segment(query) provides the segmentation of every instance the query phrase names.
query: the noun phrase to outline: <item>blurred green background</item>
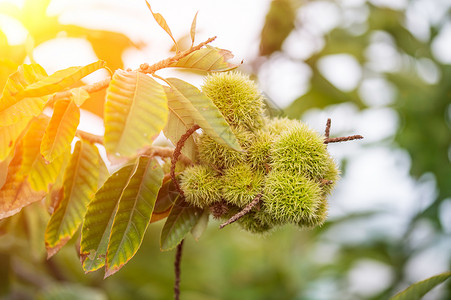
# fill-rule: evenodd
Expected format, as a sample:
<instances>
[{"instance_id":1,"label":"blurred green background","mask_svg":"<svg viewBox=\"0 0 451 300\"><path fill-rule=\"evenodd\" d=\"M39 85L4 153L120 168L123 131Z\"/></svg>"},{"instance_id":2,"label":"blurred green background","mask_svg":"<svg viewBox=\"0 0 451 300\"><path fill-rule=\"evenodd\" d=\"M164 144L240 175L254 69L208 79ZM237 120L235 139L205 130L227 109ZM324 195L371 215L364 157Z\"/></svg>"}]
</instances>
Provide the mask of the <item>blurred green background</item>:
<instances>
[{"instance_id":1,"label":"blurred green background","mask_svg":"<svg viewBox=\"0 0 451 300\"><path fill-rule=\"evenodd\" d=\"M329 145L330 150L340 163L343 178L331 199L330 218L323 227L310 231L302 231L293 227L283 227L266 236L254 236L233 225L219 231L218 222L213 221L198 243L189 236L185 244L182 265L181 299L386 299L414 282L451 269L451 5L447 0L387 1L380 0L304 1L296 0L236 1L156 1L149 1L167 20L175 35L181 37L189 31L190 20L198 9L198 42L211 35L220 35L214 45L234 51L238 61L245 59L241 70L252 75L267 95L271 114L300 118L319 131L323 131L327 117L332 117L332 136L362 134L366 138L363 142ZM156 61L170 54L171 42L152 20L142 1L41 1L0 1L0 87L9 75L31 55L48 70L89 63L97 57L105 60L112 70L127 67L135 68L139 63ZM141 248L136 255L120 272L104 281L102 271L86 275L82 271L74 240L50 260L46 261L43 234L49 215L41 205L34 204L12 218L0 221L0 299L172 299L174 252L160 252L158 243L162 222L151 225ZM449 281L427 295L424 299L451 299L451 285ZM99 94L83 108L95 115L102 115L103 95ZM74 43L68 49L61 43Z\"/></svg>"}]
</instances>

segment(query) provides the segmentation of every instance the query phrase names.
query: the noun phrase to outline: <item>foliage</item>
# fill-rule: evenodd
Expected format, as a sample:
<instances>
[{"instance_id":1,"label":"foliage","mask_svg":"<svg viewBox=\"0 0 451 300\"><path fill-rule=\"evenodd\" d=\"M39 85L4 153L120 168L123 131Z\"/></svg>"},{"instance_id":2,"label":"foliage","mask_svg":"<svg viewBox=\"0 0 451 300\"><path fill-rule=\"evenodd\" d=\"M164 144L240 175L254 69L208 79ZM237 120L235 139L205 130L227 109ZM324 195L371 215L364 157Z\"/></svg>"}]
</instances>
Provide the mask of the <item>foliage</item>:
<instances>
[{"instance_id":1,"label":"foliage","mask_svg":"<svg viewBox=\"0 0 451 300\"><path fill-rule=\"evenodd\" d=\"M153 146L154 139L165 127L170 139L176 144L182 133L196 123L217 142L236 151L241 150L229 126L210 98L189 83L175 78L163 78L155 74L159 69L171 67L206 71L226 71L237 66L226 61L231 57L230 52L212 47L204 48L212 39L181 52L177 50L175 56L151 66L145 64L136 71L117 69L112 76L94 84L79 87L79 80L107 65L101 60L85 66L67 68L48 75L38 63L20 65L17 71L8 77L0 101L0 109L2 137L2 171L6 174L0 190L0 217L5 218L17 214L25 207L48 196L47 209L52 213L45 231L45 242L49 258L54 255L75 235L82 224L79 254L85 272L91 272L105 266L105 278L116 272L134 256L140 246L149 223L169 216L162 232L162 249L170 249L176 246L195 226L203 211L193 207L183 208L181 202L167 197L174 191L167 187L162 189L164 176L163 167L156 158L171 158L173 149ZM104 137L96 136L76 129L80 121L80 108L95 92L106 89L106 100L103 113L105 129ZM118 164L116 172L104 179L105 166L98 150L104 146L110 162ZM157 22L175 41L162 15L152 13ZM191 36L194 43L196 18L191 27ZM166 207L153 216L154 208ZM47 116L46 109L52 109L51 117ZM197 239L202 230L196 229ZM76 146L72 152L71 145L74 141Z\"/></svg>"},{"instance_id":2,"label":"foliage","mask_svg":"<svg viewBox=\"0 0 451 300\"><path fill-rule=\"evenodd\" d=\"M373 1L350 3L331 1L311 1L297 7L294 2L273 0L261 32L260 55L253 63L255 76L264 74L264 67L284 60L296 65L303 64L310 72L307 90L282 111L290 118L299 118L319 109L328 113L341 105L366 112L375 109L391 109L399 119L394 137L367 144L364 149L375 147L387 147L391 149L400 149L409 155L410 173L416 182L421 183L427 178L434 182L436 193L426 207L417 207L413 216L403 221L407 223L400 239L394 240L379 234L366 236L360 244L349 245L344 241L337 246L341 263L324 266L323 275L310 281L311 286L327 279L341 286L343 276L349 275L355 265L366 259L387 266L394 275L384 289L371 295L352 295L359 298L385 299L397 292L400 285L409 280L408 268L421 252L435 249L446 257L450 247L440 248L438 240L449 244L449 228L445 229L443 209L449 203L451 174L449 152L451 133L448 116L450 99L450 62L441 61L434 51L439 35L446 31L450 16L449 4L430 3L438 14L425 16L427 1L408 1L399 6ZM361 77L351 89L344 89L330 81L321 67L321 62L335 55L345 55L355 61L361 71ZM318 232L318 238L327 240L338 229L357 227L360 221L345 217L338 222L330 221ZM325 29L319 25L327 24L308 18L309 9L314 8L334 12L335 24ZM365 85L373 81L384 82L384 87L372 91L373 95L381 99L388 88L393 98L376 103L364 93ZM429 242L423 242L414 247L409 244L424 226L432 226ZM296 12L295 20L291 21L291 13L275 18L281 12L282 1ZM319 47L306 54L297 54L292 50L300 51L309 40ZM449 299L451 291L449 282L441 291L441 297ZM279 25L280 35L276 37L268 30L272 24ZM370 212L379 214L381 220L391 212ZM342 299L352 297L344 287ZM423 21L421 33L412 23L418 24ZM346 173L346 162L354 158L346 157L342 164ZM334 72L341 75L344 70L339 69ZM450 268L450 261L442 268ZM432 72L425 72L424 65ZM292 21L296 26L287 26Z\"/></svg>"},{"instance_id":3,"label":"foliage","mask_svg":"<svg viewBox=\"0 0 451 300\"><path fill-rule=\"evenodd\" d=\"M439 284L451 277L451 272L447 272L432 277L416 283L410 286L405 290L397 294L391 298L391 300L416 299L420 299L430 290Z\"/></svg>"}]
</instances>

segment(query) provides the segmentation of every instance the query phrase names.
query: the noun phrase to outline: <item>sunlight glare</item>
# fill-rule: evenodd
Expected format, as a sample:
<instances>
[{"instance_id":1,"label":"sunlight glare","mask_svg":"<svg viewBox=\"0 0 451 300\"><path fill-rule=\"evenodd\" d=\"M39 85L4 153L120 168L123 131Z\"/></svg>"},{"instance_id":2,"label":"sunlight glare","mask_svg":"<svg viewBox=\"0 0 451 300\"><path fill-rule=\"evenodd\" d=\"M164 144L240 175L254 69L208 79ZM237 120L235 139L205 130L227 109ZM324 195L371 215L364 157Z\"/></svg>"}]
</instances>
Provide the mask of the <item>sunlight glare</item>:
<instances>
[{"instance_id":1,"label":"sunlight glare","mask_svg":"<svg viewBox=\"0 0 451 300\"><path fill-rule=\"evenodd\" d=\"M28 33L25 27L17 20L11 17L4 15L0 14L0 29L5 35L7 39L9 45L13 46L14 45L19 45L25 43Z\"/></svg>"}]
</instances>

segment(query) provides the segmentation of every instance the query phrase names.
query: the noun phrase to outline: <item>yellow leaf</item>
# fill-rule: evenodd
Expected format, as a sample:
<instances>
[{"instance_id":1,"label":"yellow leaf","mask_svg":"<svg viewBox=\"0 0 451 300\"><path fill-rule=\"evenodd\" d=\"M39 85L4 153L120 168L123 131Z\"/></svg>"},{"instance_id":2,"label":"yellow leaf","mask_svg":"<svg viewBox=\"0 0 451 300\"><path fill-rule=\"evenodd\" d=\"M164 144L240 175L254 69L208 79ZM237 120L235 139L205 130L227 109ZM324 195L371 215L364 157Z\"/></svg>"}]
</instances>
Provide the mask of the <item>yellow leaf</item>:
<instances>
[{"instance_id":1,"label":"yellow leaf","mask_svg":"<svg viewBox=\"0 0 451 300\"><path fill-rule=\"evenodd\" d=\"M131 156L136 155L137 151L151 144L153 140L160 132L167 122L168 114L167 100L162 86L150 77L142 73L117 70L113 76L112 80L107 90L107 98L105 106L105 147L108 154L118 156Z\"/></svg>"},{"instance_id":2,"label":"yellow leaf","mask_svg":"<svg viewBox=\"0 0 451 300\"><path fill-rule=\"evenodd\" d=\"M18 139L21 134L26 128L29 121L28 119L24 119L16 123L8 126L4 126L0 127L0 161L2 161L9 156L13 149L14 149Z\"/></svg>"},{"instance_id":3,"label":"yellow leaf","mask_svg":"<svg viewBox=\"0 0 451 300\"><path fill-rule=\"evenodd\" d=\"M66 101L57 101L54 106L54 111L51 119L45 131L40 147L40 152L46 161L51 162L63 153L68 149L75 135L80 118L80 111L77 105L72 101Z\"/></svg>"},{"instance_id":4,"label":"yellow leaf","mask_svg":"<svg viewBox=\"0 0 451 300\"><path fill-rule=\"evenodd\" d=\"M43 96L44 97L26 98L22 99L8 107L4 110L0 112L0 126L9 126L14 124L25 120L30 121L32 118L41 114L47 102L49 97Z\"/></svg>"},{"instance_id":5,"label":"yellow leaf","mask_svg":"<svg viewBox=\"0 0 451 300\"><path fill-rule=\"evenodd\" d=\"M219 72L228 71L236 68L240 65L236 64L232 64L227 61L234 57L230 51L210 46L205 47L192 53L178 61L170 65L170 67L178 67L210 72Z\"/></svg>"},{"instance_id":6,"label":"yellow leaf","mask_svg":"<svg viewBox=\"0 0 451 300\"><path fill-rule=\"evenodd\" d=\"M39 64L32 64L30 65L21 65L16 72L10 75L4 87L0 101L0 126L9 126L25 119L31 120L32 117L39 115L42 111L49 97L23 98L17 98L16 95L24 91L30 85L46 77L47 75L44 69Z\"/></svg>"},{"instance_id":7,"label":"yellow leaf","mask_svg":"<svg viewBox=\"0 0 451 300\"><path fill-rule=\"evenodd\" d=\"M19 100L14 97L17 94L21 92L27 87L32 84L48 76L44 69L40 65L36 64L31 64L29 65L25 64L20 66L16 72L10 75L7 81L3 90L2 95L0 99L0 111L2 111L19 101Z\"/></svg>"},{"instance_id":8,"label":"yellow leaf","mask_svg":"<svg viewBox=\"0 0 451 300\"><path fill-rule=\"evenodd\" d=\"M191 46L193 46L194 45L195 37L196 28L197 18L198 13L197 11L192 22L190 31L191 43L192 41Z\"/></svg>"},{"instance_id":9,"label":"yellow leaf","mask_svg":"<svg viewBox=\"0 0 451 300\"><path fill-rule=\"evenodd\" d=\"M8 172L4 183L0 190L0 219L2 219L13 215L19 212L24 207L34 202L41 200L45 195L45 191L36 191L32 189L29 183L26 179L25 175L22 171L23 151L23 143L20 143L16 148L14 156L8 167Z\"/></svg>"},{"instance_id":10,"label":"yellow leaf","mask_svg":"<svg viewBox=\"0 0 451 300\"><path fill-rule=\"evenodd\" d=\"M154 13L151 8L150 4L146 1L147 7L148 7L154 18L160 27L166 31L173 41L176 47L176 52L179 52L177 43L173 36L171 31L166 21L162 15L158 13Z\"/></svg>"},{"instance_id":11,"label":"yellow leaf","mask_svg":"<svg viewBox=\"0 0 451 300\"><path fill-rule=\"evenodd\" d=\"M166 137L176 146L178 142L182 135L186 133L186 131L192 126L186 126L188 125L185 120L171 110L170 109L168 121L163 131ZM196 136L196 133L193 133L185 142L181 152L192 161L195 161L196 157L197 150L197 146L195 142L194 136Z\"/></svg>"},{"instance_id":12,"label":"yellow leaf","mask_svg":"<svg viewBox=\"0 0 451 300\"><path fill-rule=\"evenodd\" d=\"M40 117L31 123L30 127L23 139L23 144L24 148L23 153L23 160L21 169L21 173L26 176L31 188L37 191L42 191L49 192L49 185L54 183L64 162L65 154L60 155L57 159L55 159L50 163L46 161L40 153L40 146L45 130L49 123L48 117Z\"/></svg>"},{"instance_id":13,"label":"yellow leaf","mask_svg":"<svg viewBox=\"0 0 451 300\"><path fill-rule=\"evenodd\" d=\"M49 95L53 93L61 91L71 86L78 81L84 77L101 68L105 67L105 62L101 60L98 61L85 66L70 67L66 69L60 70L47 77L44 78L39 81L34 83L30 85L25 89L18 92L15 96L16 99L19 99L27 97L35 97L40 96Z\"/></svg>"},{"instance_id":14,"label":"yellow leaf","mask_svg":"<svg viewBox=\"0 0 451 300\"><path fill-rule=\"evenodd\" d=\"M177 100L177 96L173 90L168 87L165 87L165 91L167 96L168 102L169 114L168 121L163 131L165 135L175 146L183 134L195 124L194 120L189 110L185 109L184 105L179 101ZM195 133L186 140L181 152L193 161L195 161L197 151L197 147L194 138Z\"/></svg>"}]
</instances>

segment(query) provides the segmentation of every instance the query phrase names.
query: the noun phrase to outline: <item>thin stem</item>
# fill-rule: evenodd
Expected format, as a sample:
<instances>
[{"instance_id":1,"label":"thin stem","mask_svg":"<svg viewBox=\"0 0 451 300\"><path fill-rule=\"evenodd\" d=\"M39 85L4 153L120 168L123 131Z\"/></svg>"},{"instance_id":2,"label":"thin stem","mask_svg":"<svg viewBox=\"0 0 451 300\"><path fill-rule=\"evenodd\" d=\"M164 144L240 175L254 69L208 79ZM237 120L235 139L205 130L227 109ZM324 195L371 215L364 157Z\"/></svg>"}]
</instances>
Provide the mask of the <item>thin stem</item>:
<instances>
[{"instance_id":1,"label":"thin stem","mask_svg":"<svg viewBox=\"0 0 451 300\"><path fill-rule=\"evenodd\" d=\"M184 197L184 193L175 177L175 170L176 164L180 155L185 142L196 130L200 128L200 126L196 124L189 129L188 129L186 133L182 135L177 143L176 147L174 150L171 163L171 168L170 172L172 180L176 188L182 197Z\"/></svg>"},{"instance_id":2,"label":"thin stem","mask_svg":"<svg viewBox=\"0 0 451 300\"><path fill-rule=\"evenodd\" d=\"M175 62L200 49L215 40L217 36L210 38L205 41L170 58L165 59L154 64L149 66L147 63L142 64L138 70L135 70L145 73L153 73L161 69L168 67ZM93 93L99 91L108 87L111 81L111 78L108 78L101 81L88 85L80 87L84 89L89 93ZM50 104L60 99L65 99L70 98L71 94L70 90L61 92L55 94L49 102ZM107 70L111 73L111 70Z\"/></svg>"},{"instance_id":3,"label":"thin stem","mask_svg":"<svg viewBox=\"0 0 451 300\"><path fill-rule=\"evenodd\" d=\"M93 93L99 91L108 87L111 81L111 78L108 78L101 81L97 82L93 84L82 86L81 88L85 89L88 93ZM71 94L70 90L62 92L56 93L50 101L53 102L57 100L62 99L70 98Z\"/></svg>"},{"instance_id":4,"label":"thin stem","mask_svg":"<svg viewBox=\"0 0 451 300\"><path fill-rule=\"evenodd\" d=\"M175 274L174 293L174 298L175 300L179 300L180 296L180 281L181 267L180 269L181 264L181 260L184 240L182 240L176 249L175 263L174 264L175 270Z\"/></svg>"},{"instance_id":5,"label":"thin stem","mask_svg":"<svg viewBox=\"0 0 451 300\"><path fill-rule=\"evenodd\" d=\"M326 123L325 136L326 139L329 139L330 133L331 124L331 120L332 119L328 118Z\"/></svg>"},{"instance_id":6,"label":"thin stem","mask_svg":"<svg viewBox=\"0 0 451 300\"><path fill-rule=\"evenodd\" d=\"M256 206L259 202L262 196L262 194L258 194L254 199L253 201L248 204L245 208L238 213L233 216L228 220L224 223L220 225L220 229L221 229L228 225L233 223L241 218L251 211L252 208Z\"/></svg>"},{"instance_id":7,"label":"thin stem","mask_svg":"<svg viewBox=\"0 0 451 300\"><path fill-rule=\"evenodd\" d=\"M172 57L163 60L157 63L150 66L146 63L140 65L140 67L139 71L145 73L153 73L161 69L168 67L179 60L200 49L206 45L210 43L216 39L216 35L215 37L210 38L203 42L182 52L179 53Z\"/></svg>"},{"instance_id":8,"label":"thin stem","mask_svg":"<svg viewBox=\"0 0 451 300\"><path fill-rule=\"evenodd\" d=\"M334 143L349 141L353 140L362 139L363 139L363 136L359 135L354 135L352 136L343 137L331 138L326 138L324 141L325 144Z\"/></svg>"},{"instance_id":9,"label":"thin stem","mask_svg":"<svg viewBox=\"0 0 451 300\"><path fill-rule=\"evenodd\" d=\"M149 150L149 155L154 156L158 156L164 158L173 158L174 148L163 147L157 146L152 146ZM186 165L188 165L192 164L192 162L190 158L181 153L178 159L178 160L182 162Z\"/></svg>"},{"instance_id":10,"label":"thin stem","mask_svg":"<svg viewBox=\"0 0 451 300\"><path fill-rule=\"evenodd\" d=\"M77 130L76 133L79 137L83 139L92 143L102 144L103 146L104 142L103 136L96 135L91 133L80 130Z\"/></svg>"}]
</instances>

